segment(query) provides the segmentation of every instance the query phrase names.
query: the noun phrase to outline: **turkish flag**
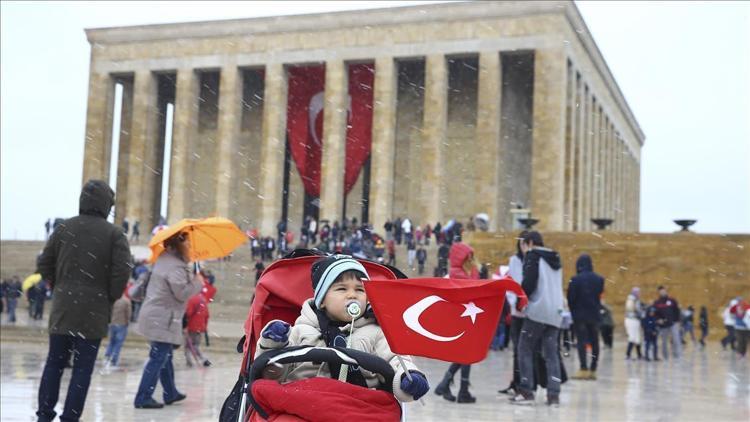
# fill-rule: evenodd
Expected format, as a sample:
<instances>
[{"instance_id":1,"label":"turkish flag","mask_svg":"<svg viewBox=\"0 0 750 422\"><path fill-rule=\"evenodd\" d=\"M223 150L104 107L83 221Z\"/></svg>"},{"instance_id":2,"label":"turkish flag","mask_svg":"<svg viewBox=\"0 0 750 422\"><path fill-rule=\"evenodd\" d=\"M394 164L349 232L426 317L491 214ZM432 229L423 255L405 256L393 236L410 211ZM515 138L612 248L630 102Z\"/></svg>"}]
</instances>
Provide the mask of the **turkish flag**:
<instances>
[{"instance_id":1,"label":"turkish flag","mask_svg":"<svg viewBox=\"0 0 750 422\"><path fill-rule=\"evenodd\" d=\"M323 123L325 103L325 65L290 67L288 71L287 128L291 153L302 180L306 193L313 197L319 197L320 191L322 150L324 142ZM373 111L374 64L350 64L348 69L347 125L345 154L346 158L344 180L344 193L348 194L356 182L362 167L370 154Z\"/></svg>"},{"instance_id":2,"label":"turkish flag","mask_svg":"<svg viewBox=\"0 0 750 422\"><path fill-rule=\"evenodd\" d=\"M320 171L322 152L324 93L325 81L325 65L316 66L297 66L288 68L287 129L290 151L300 175L306 192L313 197L320 197Z\"/></svg>"},{"instance_id":3,"label":"turkish flag","mask_svg":"<svg viewBox=\"0 0 750 422\"><path fill-rule=\"evenodd\" d=\"M497 326L507 291L512 291L525 300L525 295L520 285L509 278L498 280L474 280L435 278L416 278L400 280L387 280L375 279L364 282L367 296L392 351L398 354L414 355L465 364L479 362L485 358Z\"/></svg>"},{"instance_id":4,"label":"turkish flag","mask_svg":"<svg viewBox=\"0 0 750 422\"><path fill-rule=\"evenodd\" d=\"M357 180L361 169L370 154L373 116L373 98L374 74L375 70L373 64L351 64L349 68L349 85L350 107L348 117L346 147L346 157L344 183L344 194L347 195L353 187Z\"/></svg>"}]
</instances>

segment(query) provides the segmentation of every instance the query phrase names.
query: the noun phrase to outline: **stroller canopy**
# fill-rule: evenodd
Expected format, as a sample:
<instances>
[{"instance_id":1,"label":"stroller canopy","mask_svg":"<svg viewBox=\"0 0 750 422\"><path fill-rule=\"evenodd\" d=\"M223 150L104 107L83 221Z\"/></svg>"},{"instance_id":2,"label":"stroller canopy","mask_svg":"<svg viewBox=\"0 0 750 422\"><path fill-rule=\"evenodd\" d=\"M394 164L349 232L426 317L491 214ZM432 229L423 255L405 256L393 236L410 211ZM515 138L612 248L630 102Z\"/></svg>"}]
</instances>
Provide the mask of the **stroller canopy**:
<instances>
[{"instance_id":1,"label":"stroller canopy","mask_svg":"<svg viewBox=\"0 0 750 422\"><path fill-rule=\"evenodd\" d=\"M295 250L285 257L272 263L262 274L256 287L255 296L244 325L245 339L243 350L242 374L246 375L249 360L254 356L254 350L262 329L270 321L276 319L293 324L300 314L302 306L305 301L313 297L313 293L311 277L311 267L314 262L327 255L315 250ZM371 278L386 279L395 279L403 275L397 270L392 270L386 266L364 259L357 259L364 266Z\"/></svg>"}]
</instances>

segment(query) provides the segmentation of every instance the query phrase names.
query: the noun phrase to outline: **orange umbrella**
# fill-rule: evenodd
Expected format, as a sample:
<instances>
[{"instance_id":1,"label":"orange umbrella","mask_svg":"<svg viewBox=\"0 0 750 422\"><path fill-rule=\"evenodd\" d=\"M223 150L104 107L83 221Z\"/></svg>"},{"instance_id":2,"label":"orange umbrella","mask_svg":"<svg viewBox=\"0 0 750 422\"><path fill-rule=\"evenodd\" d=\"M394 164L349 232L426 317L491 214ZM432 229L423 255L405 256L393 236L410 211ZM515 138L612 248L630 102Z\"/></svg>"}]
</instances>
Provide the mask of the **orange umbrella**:
<instances>
[{"instance_id":1,"label":"orange umbrella","mask_svg":"<svg viewBox=\"0 0 750 422\"><path fill-rule=\"evenodd\" d=\"M247 241L247 236L231 221L225 218L212 217L203 219L184 219L175 224L156 233L150 241L149 246L152 253L149 262L154 262L165 249L163 244L165 240L181 232L187 233L190 243L190 261L198 261L224 257L228 255L239 246Z\"/></svg>"}]
</instances>

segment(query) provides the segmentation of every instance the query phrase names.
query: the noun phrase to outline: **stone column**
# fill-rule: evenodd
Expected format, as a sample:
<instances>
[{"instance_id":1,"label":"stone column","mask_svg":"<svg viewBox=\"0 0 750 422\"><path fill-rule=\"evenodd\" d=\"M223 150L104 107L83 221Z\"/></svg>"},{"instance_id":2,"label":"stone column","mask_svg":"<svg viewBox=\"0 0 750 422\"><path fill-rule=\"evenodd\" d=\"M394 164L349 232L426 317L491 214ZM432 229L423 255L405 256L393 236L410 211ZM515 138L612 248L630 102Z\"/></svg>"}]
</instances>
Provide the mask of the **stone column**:
<instances>
[{"instance_id":1,"label":"stone column","mask_svg":"<svg viewBox=\"0 0 750 422\"><path fill-rule=\"evenodd\" d=\"M532 216L541 220L538 227L541 231L563 231L565 150L565 115L566 57L563 49L536 49L534 61L533 126L532 136L533 140L532 156L531 205Z\"/></svg>"},{"instance_id":2,"label":"stone column","mask_svg":"<svg viewBox=\"0 0 750 422\"><path fill-rule=\"evenodd\" d=\"M586 105L588 101L584 92L584 84L579 80L577 80L577 111L576 144L576 149L577 165L575 170L577 179L577 192L575 200L577 204L576 211L576 230L581 232L584 228L585 185L585 174L586 164L585 160L586 144L586 129L587 125L586 118Z\"/></svg>"},{"instance_id":3,"label":"stone column","mask_svg":"<svg viewBox=\"0 0 750 422\"><path fill-rule=\"evenodd\" d=\"M320 220L327 219L331 221L342 221L342 216L344 201L344 179L346 152L347 106L348 84L348 67L343 60L331 60L326 62L325 77L325 95L323 134L323 142L321 164Z\"/></svg>"},{"instance_id":4,"label":"stone column","mask_svg":"<svg viewBox=\"0 0 750 422\"><path fill-rule=\"evenodd\" d=\"M260 191L258 196L261 200L260 215L260 230L263 235L272 235L276 233L276 224L282 216L281 204L282 198L284 161L286 144L287 92L287 73L282 63L272 63L265 66L265 74L264 101L263 107L262 140L260 168Z\"/></svg>"},{"instance_id":5,"label":"stone column","mask_svg":"<svg viewBox=\"0 0 750 422\"><path fill-rule=\"evenodd\" d=\"M189 172L189 161L192 136L196 129L198 117L198 79L195 72L191 67L177 70L176 92L173 121L171 166L170 171L170 179L168 215L168 223L172 224L183 218L194 217L190 212L191 196L190 192L192 187L190 181L193 177Z\"/></svg>"},{"instance_id":6,"label":"stone column","mask_svg":"<svg viewBox=\"0 0 750 422\"><path fill-rule=\"evenodd\" d=\"M624 219L625 227L625 231L630 232L631 230L631 198L630 196L631 176L630 155L629 152L625 155L624 166L624 183L623 187L624 207L623 207L625 216Z\"/></svg>"},{"instance_id":7,"label":"stone column","mask_svg":"<svg viewBox=\"0 0 750 422\"><path fill-rule=\"evenodd\" d=\"M616 200L615 185L616 175L615 171L617 164L617 152L615 134L615 128L614 124L610 123L609 128L609 153L610 157L609 162L609 170L607 171L609 175L609 180L607 189L609 190L609 218L615 218L615 198Z\"/></svg>"},{"instance_id":8,"label":"stone column","mask_svg":"<svg viewBox=\"0 0 750 422\"><path fill-rule=\"evenodd\" d=\"M585 122L583 142L583 152L582 167L584 168L583 175L582 203L581 222L581 230L586 231L590 230L591 226L590 220L591 216L592 188L591 182L593 173L592 166L593 162L592 157L592 134L593 130L592 105L592 98L590 90L585 89L585 106L584 110L585 118Z\"/></svg>"},{"instance_id":9,"label":"stone column","mask_svg":"<svg viewBox=\"0 0 750 422\"><path fill-rule=\"evenodd\" d=\"M600 165L601 147L601 131L600 133L601 125L600 118L601 116L599 103L595 100L593 104L594 106L592 113L593 120L592 137L592 191L591 214L590 218L596 218L600 217L599 213L600 199L600 183L601 169ZM593 225L592 229L596 227Z\"/></svg>"},{"instance_id":10,"label":"stone column","mask_svg":"<svg viewBox=\"0 0 750 422\"><path fill-rule=\"evenodd\" d=\"M615 191L616 197L616 211L615 216L617 231L624 231L625 227L625 223L624 219L625 215L624 210L623 184L624 178L624 151L621 138L616 133L616 144L617 160L615 173L616 177Z\"/></svg>"},{"instance_id":11,"label":"stone column","mask_svg":"<svg viewBox=\"0 0 750 422\"><path fill-rule=\"evenodd\" d=\"M640 163L639 159L634 162L635 168L635 196L634 200L635 208L635 212L634 216L635 224L634 230L639 233L640 229L640 205L641 199L640 195L641 173Z\"/></svg>"},{"instance_id":12,"label":"stone column","mask_svg":"<svg viewBox=\"0 0 750 422\"><path fill-rule=\"evenodd\" d=\"M636 213L638 209L638 200L636 196L635 185L636 187L638 177L636 174L637 167L635 163L635 156L631 155L630 160L630 231L636 231Z\"/></svg>"},{"instance_id":13,"label":"stone column","mask_svg":"<svg viewBox=\"0 0 750 422\"><path fill-rule=\"evenodd\" d=\"M151 165L155 160L151 148L156 142L156 115L157 111L156 98L156 83L154 75L148 70L140 70L135 72L133 102L133 115L131 128L130 149L129 177L127 215L131 220L131 225L136 221L140 221L141 233L146 234L155 222L156 218L153 214L154 209L155 179L156 169Z\"/></svg>"},{"instance_id":14,"label":"stone column","mask_svg":"<svg viewBox=\"0 0 750 422\"><path fill-rule=\"evenodd\" d=\"M612 179L612 154L611 152L612 140L611 136L612 132L610 129L609 117L605 116L604 121L604 166L602 166L602 187L603 193L602 210L602 216L606 218L612 218L612 214L610 207L612 196L612 191L609 186Z\"/></svg>"},{"instance_id":15,"label":"stone column","mask_svg":"<svg viewBox=\"0 0 750 422\"><path fill-rule=\"evenodd\" d=\"M572 231L575 219L574 210L574 204L576 191L575 186L576 160L576 136L577 110L576 105L577 87L576 83L575 70L570 63L567 68L566 109L565 149L566 153L565 175L565 204L564 227L564 231Z\"/></svg>"},{"instance_id":16,"label":"stone column","mask_svg":"<svg viewBox=\"0 0 750 422\"><path fill-rule=\"evenodd\" d=\"M444 190L442 175L444 171L443 164L443 147L446 138L447 122L447 104L448 70L445 56L441 54L426 56L425 69L425 91L423 117L422 165L421 178L421 193L420 197L421 213L418 220L433 226L439 221L443 220L442 194Z\"/></svg>"},{"instance_id":17,"label":"stone column","mask_svg":"<svg viewBox=\"0 0 750 422\"><path fill-rule=\"evenodd\" d=\"M393 211L394 170L395 162L395 137L397 86L398 80L397 65L392 57L380 57L375 60L375 80L374 84L373 115L371 157L370 214L370 221L377 232L392 217Z\"/></svg>"},{"instance_id":18,"label":"stone column","mask_svg":"<svg viewBox=\"0 0 750 422\"><path fill-rule=\"evenodd\" d=\"M119 150L117 168L117 186L111 186L116 191L115 202L115 224L120 225L127 216L128 192L128 188L130 184L130 178L129 174L131 142L131 130L133 115L133 101L134 87L132 78L124 77L116 80L122 87L122 97L119 134Z\"/></svg>"},{"instance_id":19,"label":"stone column","mask_svg":"<svg viewBox=\"0 0 750 422\"><path fill-rule=\"evenodd\" d=\"M500 149L500 122L501 80L501 66L500 55L498 51L489 51L479 53L478 92L477 123L476 133L478 150L483 152L476 157L478 180L477 210L488 213L490 220L490 231L507 231L511 229L509 218L509 201L508 194L500 180L501 175L500 170L505 167L506 153Z\"/></svg>"},{"instance_id":20,"label":"stone column","mask_svg":"<svg viewBox=\"0 0 750 422\"><path fill-rule=\"evenodd\" d=\"M114 101L114 81L109 74L95 73L91 68L89 79L86 125L83 166L83 184L92 178L109 182L109 171L111 155L111 141Z\"/></svg>"},{"instance_id":21,"label":"stone column","mask_svg":"<svg viewBox=\"0 0 750 422\"><path fill-rule=\"evenodd\" d=\"M230 188L233 175L232 163L240 128L242 91L241 82L241 76L236 65L230 64L222 68L220 74L219 98L218 143L217 148L216 189L216 197L215 211L218 216L229 218L233 217L230 213L233 206Z\"/></svg>"},{"instance_id":22,"label":"stone column","mask_svg":"<svg viewBox=\"0 0 750 422\"><path fill-rule=\"evenodd\" d=\"M610 145L610 139L609 120L605 113L603 113L602 126L602 167L601 175L602 197L601 216L605 218L611 218L609 207L609 190L608 186L610 170L610 155L609 151Z\"/></svg>"}]
</instances>

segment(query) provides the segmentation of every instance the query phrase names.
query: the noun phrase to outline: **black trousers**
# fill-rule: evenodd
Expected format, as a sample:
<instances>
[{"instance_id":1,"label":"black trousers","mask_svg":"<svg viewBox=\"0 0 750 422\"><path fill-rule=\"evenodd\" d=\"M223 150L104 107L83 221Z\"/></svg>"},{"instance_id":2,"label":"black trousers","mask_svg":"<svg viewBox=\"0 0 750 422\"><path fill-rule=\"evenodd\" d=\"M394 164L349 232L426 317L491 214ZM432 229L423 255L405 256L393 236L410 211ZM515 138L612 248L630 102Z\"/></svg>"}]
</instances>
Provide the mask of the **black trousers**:
<instances>
[{"instance_id":1,"label":"black trousers","mask_svg":"<svg viewBox=\"0 0 750 422\"><path fill-rule=\"evenodd\" d=\"M460 381L464 382L468 382L469 380L471 365L460 364L456 363L452 363L449 367L448 372L450 373L451 377L455 376L456 372L460 369L461 373L461 379Z\"/></svg>"},{"instance_id":2,"label":"black trousers","mask_svg":"<svg viewBox=\"0 0 750 422\"><path fill-rule=\"evenodd\" d=\"M602 340L605 346L609 348L612 348L613 342L613 327L611 326L602 326L600 327L601 331Z\"/></svg>"},{"instance_id":3,"label":"black trousers","mask_svg":"<svg viewBox=\"0 0 750 422\"><path fill-rule=\"evenodd\" d=\"M72 372L62 414L60 420L65 422L70 421L78 421L83 411L99 346L102 339L84 339L77 336L61 335L49 335L49 350L38 392L38 410L36 414L39 421L52 421L56 415L54 408L58 401L60 385L63 371L72 354L74 355Z\"/></svg>"},{"instance_id":4,"label":"black trousers","mask_svg":"<svg viewBox=\"0 0 750 422\"><path fill-rule=\"evenodd\" d=\"M516 317L511 317L510 334L510 338L513 344L513 378L510 385L516 389L520 386L520 370L518 356L518 347L520 334L524 319Z\"/></svg>"},{"instance_id":5,"label":"black trousers","mask_svg":"<svg viewBox=\"0 0 750 422\"><path fill-rule=\"evenodd\" d=\"M578 339L577 346L579 357L580 367L583 371L589 369L592 371L596 371L598 362L599 348L599 324L596 322L575 322L574 325ZM591 344L592 352L592 356L590 366L587 363L586 348L586 344Z\"/></svg>"}]
</instances>

